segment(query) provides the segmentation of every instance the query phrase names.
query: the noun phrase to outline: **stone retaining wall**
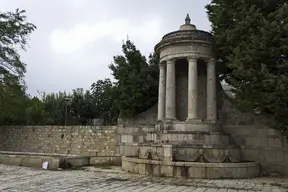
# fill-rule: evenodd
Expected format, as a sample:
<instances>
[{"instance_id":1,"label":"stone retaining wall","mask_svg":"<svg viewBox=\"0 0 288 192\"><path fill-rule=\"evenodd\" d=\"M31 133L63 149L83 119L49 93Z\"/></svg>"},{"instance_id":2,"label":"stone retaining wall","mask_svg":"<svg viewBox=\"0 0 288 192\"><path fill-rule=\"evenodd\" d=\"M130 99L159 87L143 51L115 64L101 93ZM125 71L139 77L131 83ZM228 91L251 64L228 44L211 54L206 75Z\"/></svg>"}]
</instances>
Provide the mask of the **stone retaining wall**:
<instances>
[{"instance_id":1,"label":"stone retaining wall","mask_svg":"<svg viewBox=\"0 0 288 192\"><path fill-rule=\"evenodd\" d=\"M70 154L84 156L90 156L90 164L99 163L103 163L117 160L118 156L116 152L116 134L117 126L107 126L103 127L95 126L24 126L9 126L7 127L0 127L0 150L5 151L26 152L47 153Z\"/></svg>"},{"instance_id":2,"label":"stone retaining wall","mask_svg":"<svg viewBox=\"0 0 288 192\"><path fill-rule=\"evenodd\" d=\"M231 134L231 138L235 144L241 147L242 155L242 159L249 161L258 161L261 165L262 171L269 174L273 172L276 172L281 174L288 175L288 144L287 140L280 135L276 130L269 127L265 126L267 123L265 118L261 116L247 113L243 113L236 109L231 103L227 97L223 95L222 103L222 107L220 111L220 118L223 123L223 132Z\"/></svg>"}]
</instances>

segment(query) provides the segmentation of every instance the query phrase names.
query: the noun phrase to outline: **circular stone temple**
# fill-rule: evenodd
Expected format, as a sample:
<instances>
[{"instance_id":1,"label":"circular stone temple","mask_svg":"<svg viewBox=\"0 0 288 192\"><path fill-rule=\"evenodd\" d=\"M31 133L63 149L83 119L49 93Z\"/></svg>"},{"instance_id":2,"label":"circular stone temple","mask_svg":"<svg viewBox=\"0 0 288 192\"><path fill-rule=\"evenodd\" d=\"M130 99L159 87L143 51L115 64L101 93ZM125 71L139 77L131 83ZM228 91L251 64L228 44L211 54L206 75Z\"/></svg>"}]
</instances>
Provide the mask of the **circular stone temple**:
<instances>
[{"instance_id":1,"label":"circular stone temple","mask_svg":"<svg viewBox=\"0 0 288 192\"><path fill-rule=\"evenodd\" d=\"M245 162L241 161L241 152L240 147L232 144L230 140L230 135L223 133L221 124L217 112L217 103L218 99L216 86L219 82L216 71L216 65L214 57L213 44L213 38L212 34L197 29L191 22L189 15L187 15L184 25L180 26L179 30L166 34L162 39L155 47L155 51L160 54L159 73L159 86L158 109L157 124L154 131L145 131L144 143L138 145L137 151L135 157L122 157L122 168L124 171L141 174L146 174L158 176L176 177L180 176L192 178L207 178L211 179L224 178L245 178L254 177L259 174L259 162Z\"/></svg>"}]
</instances>

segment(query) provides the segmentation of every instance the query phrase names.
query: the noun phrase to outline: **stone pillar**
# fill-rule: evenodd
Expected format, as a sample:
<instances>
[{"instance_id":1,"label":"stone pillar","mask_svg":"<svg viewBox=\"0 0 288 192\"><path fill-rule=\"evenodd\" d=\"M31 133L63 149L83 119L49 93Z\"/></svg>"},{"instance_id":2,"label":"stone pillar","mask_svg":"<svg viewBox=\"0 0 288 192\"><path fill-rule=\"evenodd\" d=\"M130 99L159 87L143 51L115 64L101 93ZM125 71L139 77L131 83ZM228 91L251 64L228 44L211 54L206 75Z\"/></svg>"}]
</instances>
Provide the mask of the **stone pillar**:
<instances>
[{"instance_id":1,"label":"stone pillar","mask_svg":"<svg viewBox=\"0 0 288 192\"><path fill-rule=\"evenodd\" d=\"M207 64L207 120L210 121L215 122L217 119L217 109L216 92L216 72L215 67L216 69L215 63L215 59L210 59Z\"/></svg>"},{"instance_id":2,"label":"stone pillar","mask_svg":"<svg viewBox=\"0 0 288 192\"><path fill-rule=\"evenodd\" d=\"M194 120L198 119L198 80L197 67L197 63L198 59L196 58L191 58L188 58L188 115L187 120Z\"/></svg>"},{"instance_id":3,"label":"stone pillar","mask_svg":"<svg viewBox=\"0 0 288 192\"><path fill-rule=\"evenodd\" d=\"M169 60L168 59L166 66L167 66L166 75L166 114L165 118L168 120L172 120L176 119L176 109L175 105L176 99L175 87L176 89L175 78L175 60L173 59Z\"/></svg>"},{"instance_id":4,"label":"stone pillar","mask_svg":"<svg viewBox=\"0 0 288 192\"><path fill-rule=\"evenodd\" d=\"M159 65L159 85L158 102L158 121L160 121L164 120L165 116L165 101L166 83L166 73L165 64L161 63Z\"/></svg>"}]
</instances>

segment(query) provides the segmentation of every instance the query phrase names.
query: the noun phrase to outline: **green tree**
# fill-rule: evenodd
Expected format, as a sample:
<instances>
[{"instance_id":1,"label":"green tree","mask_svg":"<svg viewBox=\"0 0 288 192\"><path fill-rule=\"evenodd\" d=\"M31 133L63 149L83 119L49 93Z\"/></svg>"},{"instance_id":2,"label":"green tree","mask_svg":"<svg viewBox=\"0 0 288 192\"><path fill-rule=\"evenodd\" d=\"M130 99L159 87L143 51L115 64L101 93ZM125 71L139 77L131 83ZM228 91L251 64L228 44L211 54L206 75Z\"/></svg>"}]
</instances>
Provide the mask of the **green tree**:
<instances>
[{"instance_id":1,"label":"green tree","mask_svg":"<svg viewBox=\"0 0 288 192\"><path fill-rule=\"evenodd\" d=\"M233 89L236 104L243 109L254 111L256 110L262 114L272 119L273 125L287 135L288 131L288 121L287 117L288 111L288 63L287 59L288 55L288 0L278 0L280 1L264 0L259 1L253 0L212 0L211 4L206 6L209 19L212 24L212 32L215 38L217 63L220 68L221 76Z\"/></svg>"},{"instance_id":2,"label":"green tree","mask_svg":"<svg viewBox=\"0 0 288 192\"><path fill-rule=\"evenodd\" d=\"M27 104L27 100L29 100L28 96L25 93L25 91L21 85L14 83L16 84L11 83L13 84L0 84L0 125L6 125L25 124L25 111Z\"/></svg>"},{"instance_id":3,"label":"green tree","mask_svg":"<svg viewBox=\"0 0 288 192\"><path fill-rule=\"evenodd\" d=\"M82 89L75 89L71 95L71 104L69 107L71 115L71 116L74 120L75 124L77 122L76 120L83 125L85 125L89 124L90 120L96 117L96 105L93 101L93 97L89 90L85 91L81 88Z\"/></svg>"},{"instance_id":4,"label":"green tree","mask_svg":"<svg viewBox=\"0 0 288 192\"><path fill-rule=\"evenodd\" d=\"M49 123L48 115L46 111L45 110L45 105L39 98L35 97L31 98L33 99L28 99L27 102L27 106L25 110L25 124L28 125L44 125L48 123Z\"/></svg>"},{"instance_id":5,"label":"green tree","mask_svg":"<svg viewBox=\"0 0 288 192\"><path fill-rule=\"evenodd\" d=\"M157 65L159 60L157 54L151 54L147 63L146 59L131 41L127 40L122 46L123 55L119 55L114 57L114 62L108 67L112 70L112 74L117 81L116 84L116 89L117 95L116 104L118 108L120 113L120 117L127 118L132 117L148 109L152 106L157 102L158 86L158 70Z\"/></svg>"},{"instance_id":6,"label":"green tree","mask_svg":"<svg viewBox=\"0 0 288 192\"><path fill-rule=\"evenodd\" d=\"M67 98L70 98L70 95L65 92L60 92L58 93L52 93L48 94L44 93L42 95L42 100L45 106L45 110L47 114L47 119L44 121L48 124L53 125L64 125L65 119L65 109L67 102ZM68 109L68 116L70 116L70 109Z\"/></svg>"},{"instance_id":7,"label":"green tree","mask_svg":"<svg viewBox=\"0 0 288 192\"><path fill-rule=\"evenodd\" d=\"M93 101L96 106L95 113L96 117L100 118L102 121L104 125L110 124L116 124L119 112L118 107L117 109L116 103L117 95L116 88L113 84L110 79L106 79L102 80L99 80L91 85L91 89L93 97Z\"/></svg>"}]
</instances>

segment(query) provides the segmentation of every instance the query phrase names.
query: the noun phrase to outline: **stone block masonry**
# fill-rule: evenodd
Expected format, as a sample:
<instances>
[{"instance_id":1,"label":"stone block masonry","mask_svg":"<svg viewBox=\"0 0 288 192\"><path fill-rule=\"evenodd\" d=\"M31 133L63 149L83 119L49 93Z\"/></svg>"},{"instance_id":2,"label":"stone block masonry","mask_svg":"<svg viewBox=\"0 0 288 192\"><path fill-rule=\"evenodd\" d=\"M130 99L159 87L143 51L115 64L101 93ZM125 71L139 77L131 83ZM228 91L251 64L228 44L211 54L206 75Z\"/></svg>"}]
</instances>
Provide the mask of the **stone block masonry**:
<instances>
[{"instance_id":1,"label":"stone block masonry","mask_svg":"<svg viewBox=\"0 0 288 192\"><path fill-rule=\"evenodd\" d=\"M85 156L90 156L90 162L91 164L108 162L117 160L116 147L116 134L117 126L107 126L103 127L95 126L24 126L8 126L6 127L0 127L1 142L0 146L0 150L5 151L25 152L44 153L52 153L67 154Z\"/></svg>"},{"instance_id":2,"label":"stone block masonry","mask_svg":"<svg viewBox=\"0 0 288 192\"><path fill-rule=\"evenodd\" d=\"M267 123L265 117L258 115L251 114L247 113L243 113L238 110L231 104L227 98L223 96L222 104L222 108L220 112L223 125L223 132L231 135L235 144L241 147L242 158L247 161L256 161L260 162L262 171L268 174L275 173L279 173L284 175L288 175L288 141L283 137L282 137L278 131L269 127L265 126Z\"/></svg>"}]
</instances>

